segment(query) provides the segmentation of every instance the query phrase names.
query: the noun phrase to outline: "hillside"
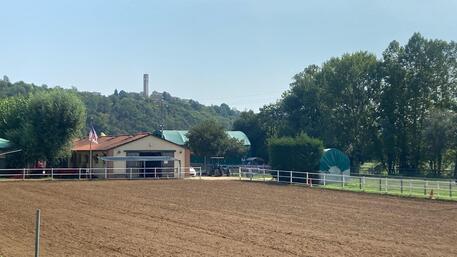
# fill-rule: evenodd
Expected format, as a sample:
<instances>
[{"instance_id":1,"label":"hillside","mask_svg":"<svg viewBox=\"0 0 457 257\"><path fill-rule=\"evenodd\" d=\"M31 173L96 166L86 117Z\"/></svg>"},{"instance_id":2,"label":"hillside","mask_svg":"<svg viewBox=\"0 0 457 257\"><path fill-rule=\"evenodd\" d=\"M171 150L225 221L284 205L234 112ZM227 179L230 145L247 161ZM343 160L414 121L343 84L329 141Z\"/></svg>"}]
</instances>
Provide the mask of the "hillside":
<instances>
[{"instance_id":1,"label":"hillside","mask_svg":"<svg viewBox=\"0 0 457 257\"><path fill-rule=\"evenodd\" d=\"M231 108L225 104L218 106L206 106L201 104L194 100L182 99L172 96L166 92L161 93L157 92L153 92L149 98L146 98L139 93L132 93L115 90L113 94L106 96L96 92L81 92L75 88L66 90L75 92L85 104L87 111L86 127L88 127L92 118L95 129L99 132L113 135L127 133L135 133L139 131L153 131L160 128L162 123L164 129L176 129L185 130L202 121L208 119L213 119L219 122L226 128L230 128L233 122L239 115L239 111ZM39 86L22 82L12 83L0 79L0 98L12 96L25 95L44 90L52 90L45 85Z\"/></svg>"}]
</instances>

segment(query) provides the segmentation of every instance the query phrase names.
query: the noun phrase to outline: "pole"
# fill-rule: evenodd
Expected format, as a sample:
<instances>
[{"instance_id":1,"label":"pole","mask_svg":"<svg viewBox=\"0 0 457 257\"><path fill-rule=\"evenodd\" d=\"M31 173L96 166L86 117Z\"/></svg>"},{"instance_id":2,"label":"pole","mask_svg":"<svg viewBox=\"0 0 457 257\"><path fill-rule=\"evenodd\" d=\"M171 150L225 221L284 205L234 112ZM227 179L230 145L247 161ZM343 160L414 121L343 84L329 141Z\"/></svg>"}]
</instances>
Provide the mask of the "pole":
<instances>
[{"instance_id":1,"label":"pole","mask_svg":"<svg viewBox=\"0 0 457 257\"><path fill-rule=\"evenodd\" d=\"M39 257L40 253L40 233L41 217L41 213L40 209L37 209L36 212L36 219L35 236L35 257Z\"/></svg>"},{"instance_id":2,"label":"pole","mask_svg":"<svg viewBox=\"0 0 457 257\"><path fill-rule=\"evenodd\" d=\"M425 180L424 185L424 195L428 194L427 193L427 182L425 179L424 182Z\"/></svg>"},{"instance_id":3,"label":"pole","mask_svg":"<svg viewBox=\"0 0 457 257\"><path fill-rule=\"evenodd\" d=\"M89 159L90 157L89 162L89 168L90 178L92 178L92 141L89 137L90 145L90 154Z\"/></svg>"},{"instance_id":4,"label":"pole","mask_svg":"<svg viewBox=\"0 0 457 257\"><path fill-rule=\"evenodd\" d=\"M449 197L452 198L452 181L449 181Z\"/></svg>"}]
</instances>

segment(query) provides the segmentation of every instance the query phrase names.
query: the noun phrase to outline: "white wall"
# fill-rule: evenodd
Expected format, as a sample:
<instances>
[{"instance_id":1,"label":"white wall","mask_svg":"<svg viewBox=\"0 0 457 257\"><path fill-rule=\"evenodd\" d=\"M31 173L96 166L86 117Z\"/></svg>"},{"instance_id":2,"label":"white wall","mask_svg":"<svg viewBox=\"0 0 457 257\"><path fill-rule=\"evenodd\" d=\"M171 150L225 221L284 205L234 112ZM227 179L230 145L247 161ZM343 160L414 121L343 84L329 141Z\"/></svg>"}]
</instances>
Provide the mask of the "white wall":
<instances>
[{"instance_id":1,"label":"white wall","mask_svg":"<svg viewBox=\"0 0 457 257\"><path fill-rule=\"evenodd\" d=\"M179 159L182 166L186 165L185 160L185 148L166 141L153 136L147 136L147 137L131 142L113 149L113 156L126 156L126 151L174 151L174 158ZM126 169L126 162L125 161L121 162L113 162L113 168L119 168ZM180 164L176 161L174 165L176 167Z\"/></svg>"}]
</instances>

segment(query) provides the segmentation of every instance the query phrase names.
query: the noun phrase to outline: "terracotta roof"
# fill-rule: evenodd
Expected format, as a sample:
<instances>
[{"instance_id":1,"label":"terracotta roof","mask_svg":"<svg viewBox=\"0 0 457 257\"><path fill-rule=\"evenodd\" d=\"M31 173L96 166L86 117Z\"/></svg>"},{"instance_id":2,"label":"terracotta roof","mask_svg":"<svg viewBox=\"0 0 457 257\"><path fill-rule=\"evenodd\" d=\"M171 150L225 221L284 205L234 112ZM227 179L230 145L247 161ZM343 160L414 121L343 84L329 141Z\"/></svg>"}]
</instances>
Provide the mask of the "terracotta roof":
<instances>
[{"instance_id":1,"label":"terracotta roof","mask_svg":"<svg viewBox=\"0 0 457 257\"><path fill-rule=\"evenodd\" d=\"M146 132L143 133L138 133L134 135L130 135L108 136L100 136L98 139L98 144L92 143L92 151L104 151L112 149L133 141L152 135ZM90 151L90 143L88 138L85 138L74 141L72 151Z\"/></svg>"}]
</instances>

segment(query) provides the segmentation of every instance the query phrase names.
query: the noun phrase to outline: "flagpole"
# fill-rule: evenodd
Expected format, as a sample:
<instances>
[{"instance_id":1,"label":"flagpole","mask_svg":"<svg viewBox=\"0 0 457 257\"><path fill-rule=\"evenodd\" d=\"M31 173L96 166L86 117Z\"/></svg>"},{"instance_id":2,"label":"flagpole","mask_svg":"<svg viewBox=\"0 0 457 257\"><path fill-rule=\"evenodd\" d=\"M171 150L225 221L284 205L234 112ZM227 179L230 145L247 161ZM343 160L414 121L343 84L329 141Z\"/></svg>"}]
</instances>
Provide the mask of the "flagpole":
<instances>
[{"instance_id":1,"label":"flagpole","mask_svg":"<svg viewBox=\"0 0 457 257\"><path fill-rule=\"evenodd\" d=\"M92 146L91 148L92 144L92 141L89 137L90 145L90 155L89 166L90 180L92 177Z\"/></svg>"}]
</instances>

